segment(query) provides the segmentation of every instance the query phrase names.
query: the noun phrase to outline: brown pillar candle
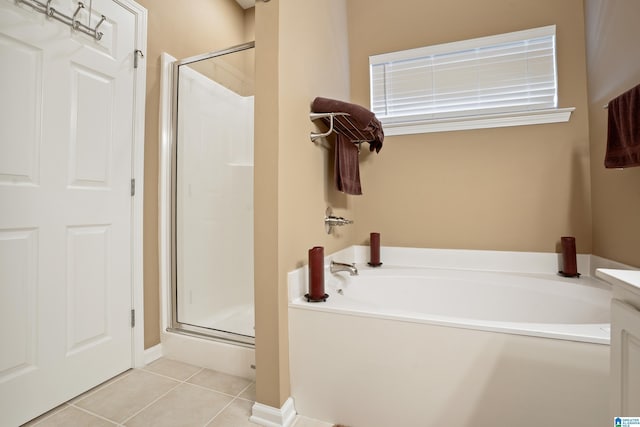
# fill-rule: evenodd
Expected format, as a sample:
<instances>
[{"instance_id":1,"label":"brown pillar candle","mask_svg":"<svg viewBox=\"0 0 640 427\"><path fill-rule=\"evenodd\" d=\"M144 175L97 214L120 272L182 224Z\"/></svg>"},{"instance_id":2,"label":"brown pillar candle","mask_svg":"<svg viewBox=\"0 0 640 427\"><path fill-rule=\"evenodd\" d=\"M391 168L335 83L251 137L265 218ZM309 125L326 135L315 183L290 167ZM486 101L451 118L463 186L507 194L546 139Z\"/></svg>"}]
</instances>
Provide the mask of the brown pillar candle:
<instances>
[{"instance_id":1,"label":"brown pillar candle","mask_svg":"<svg viewBox=\"0 0 640 427\"><path fill-rule=\"evenodd\" d=\"M369 265L373 266L377 266L381 265L380 258L380 233L372 232L370 235L370 260Z\"/></svg>"},{"instance_id":2,"label":"brown pillar candle","mask_svg":"<svg viewBox=\"0 0 640 427\"><path fill-rule=\"evenodd\" d=\"M324 248L321 246L316 246L309 250L308 254L309 262L309 300L321 300L325 298L324 279Z\"/></svg>"},{"instance_id":3,"label":"brown pillar candle","mask_svg":"<svg viewBox=\"0 0 640 427\"><path fill-rule=\"evenodd\" d=\"M561 237L561 241L563 264L563 268L562 273L566 276L578 276L577 267L576 252L575 237L567 236Z\"/></svg>"}]
</instances>

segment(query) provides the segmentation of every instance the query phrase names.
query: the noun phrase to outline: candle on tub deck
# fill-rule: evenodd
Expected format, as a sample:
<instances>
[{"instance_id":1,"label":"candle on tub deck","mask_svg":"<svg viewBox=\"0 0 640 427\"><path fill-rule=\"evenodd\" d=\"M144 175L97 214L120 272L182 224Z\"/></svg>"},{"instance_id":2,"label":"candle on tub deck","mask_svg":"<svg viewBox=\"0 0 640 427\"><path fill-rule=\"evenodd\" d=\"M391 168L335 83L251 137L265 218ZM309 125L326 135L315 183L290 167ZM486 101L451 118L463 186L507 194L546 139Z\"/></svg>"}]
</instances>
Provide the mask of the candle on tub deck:
<instances>
[{"instance_id":1,"label":"candle on tub deck","mask_svg":"<svg viewBox=\"0 0 640 427\"><path fill-rule=\"evenodd\" d=\"M380 259L380 233L372 232L370 235L370 260L369 264L373 266L377 266L381 264Z\"/></svg>"},{"instance_id":2,"label":"candle on tub deck","mask_svg":"<svg viewBox=\"0 0 640 427\"><path fill-rule=\"evenodd\" d=\"M578 274L577 267L575 237L569 236L561 237L561 242L563 263L563 267L562 274L569 276L575 276Z\"/></svg>"},{"instance_id":3,"label":"candle on tub deck","mask_svg":"<svg viewBox=\"0 0 640 427\"><path fill-rule=\"evenodd\" d=\"M323 299L325 294L324 283L324 248L321 246L316 246L309 250L308 256L309 260L309 300L318 300Z\"/></svg>"}]
</instances>

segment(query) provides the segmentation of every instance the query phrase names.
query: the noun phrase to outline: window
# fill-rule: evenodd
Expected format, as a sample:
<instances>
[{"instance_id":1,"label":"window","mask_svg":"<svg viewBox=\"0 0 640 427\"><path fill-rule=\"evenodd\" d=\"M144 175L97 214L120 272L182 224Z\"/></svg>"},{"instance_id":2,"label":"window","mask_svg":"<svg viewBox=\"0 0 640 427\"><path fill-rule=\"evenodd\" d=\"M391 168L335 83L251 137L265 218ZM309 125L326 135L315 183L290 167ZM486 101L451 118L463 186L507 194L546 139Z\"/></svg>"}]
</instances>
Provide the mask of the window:
<instances>
[{"instance_id":1,"label":"window","mask_svg":"<svg viewBox=\"0 0 640 427\"><path fill-rule=\"evenodd\" d=\"M568 121L573 108L558 108L555 44L555 25L528 30L372 56L370 57L371 109L382 122L387 135L403 134Z\"/></svg>"}]
</instances>

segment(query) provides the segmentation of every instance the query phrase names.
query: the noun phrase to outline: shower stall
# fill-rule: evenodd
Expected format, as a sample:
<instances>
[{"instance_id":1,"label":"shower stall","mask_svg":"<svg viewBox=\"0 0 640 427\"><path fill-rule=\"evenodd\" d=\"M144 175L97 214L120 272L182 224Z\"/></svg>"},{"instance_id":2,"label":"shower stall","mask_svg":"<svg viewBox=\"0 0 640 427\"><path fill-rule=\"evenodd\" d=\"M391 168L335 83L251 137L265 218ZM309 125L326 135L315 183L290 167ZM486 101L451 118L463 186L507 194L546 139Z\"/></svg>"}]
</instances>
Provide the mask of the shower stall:
<instances>
[{"instance_id":1,"label":"shower stall","mask_svg":"<svg viewBox=\"0 0 640 427\"><path fill-rule=\"evenodd\" d=\"M254 42L223 50L171 62L171 102L167 165L170 169L167 199L167 264L167 300L166 325L168 331L250 347L254 344L253 252L253 198Z\"/></svg>"}]
</instances>

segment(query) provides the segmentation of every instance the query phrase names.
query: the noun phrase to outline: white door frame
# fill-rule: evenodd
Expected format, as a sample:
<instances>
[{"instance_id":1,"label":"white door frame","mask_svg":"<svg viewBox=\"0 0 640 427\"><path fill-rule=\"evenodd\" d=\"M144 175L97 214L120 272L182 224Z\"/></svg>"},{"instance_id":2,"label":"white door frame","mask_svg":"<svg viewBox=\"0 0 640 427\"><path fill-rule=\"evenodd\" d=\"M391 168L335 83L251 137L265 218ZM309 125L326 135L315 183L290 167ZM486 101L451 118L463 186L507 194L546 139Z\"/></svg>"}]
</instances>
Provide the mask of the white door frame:
<instances>
[{"instance_id":1,"label":"white door frame","mask_svg":"<svg viewBox=\"0 0 640 427\"><path fill-rule=\"evenodd\" d=\"M133 98L134 106L133 140L132 157L132 177L135 181L135 195L132 200L131 244L132 286L132 307L135 311L135 326L132 333L132 367L141 367L145 365L144 350L144 309L143 256L143 213L144 191L144 139L146 95L146 61L144 56L147 51L147 10L133 0L112 0L133 13L136 17L135 40L135 49L142 54L131 52L131 55L138 55L137 62L138 66L134 78L134 94Z\"/></svg>"}]
</instances>

